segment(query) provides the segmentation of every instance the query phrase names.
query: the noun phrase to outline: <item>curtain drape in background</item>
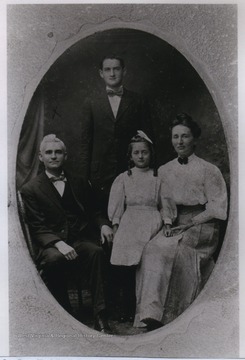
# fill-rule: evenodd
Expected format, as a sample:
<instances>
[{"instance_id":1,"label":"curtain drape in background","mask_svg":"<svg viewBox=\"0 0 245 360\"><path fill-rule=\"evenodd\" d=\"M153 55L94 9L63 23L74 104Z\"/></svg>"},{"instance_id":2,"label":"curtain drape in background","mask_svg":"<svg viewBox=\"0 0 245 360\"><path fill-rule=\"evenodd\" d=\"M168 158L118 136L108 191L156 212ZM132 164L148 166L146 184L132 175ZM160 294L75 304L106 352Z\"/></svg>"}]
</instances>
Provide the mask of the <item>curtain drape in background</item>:
<instances>
[{"instance_id":1,"label":"curtain drape in background","mask_svg":"<svg viewBox=\"0 0 245 360\"><path fill-rule=\"evenodd\" d=\"M31 102L28 109L25 120L22 127L18 148L17 161L16 177L17 189L19 189L28 181L32 178L37 175L39 167L39 161L38 156L40 143L43 137L44 129L45 109L45 105L44 92L42 86L35 93Z\"/></svg>"}]
</instances>

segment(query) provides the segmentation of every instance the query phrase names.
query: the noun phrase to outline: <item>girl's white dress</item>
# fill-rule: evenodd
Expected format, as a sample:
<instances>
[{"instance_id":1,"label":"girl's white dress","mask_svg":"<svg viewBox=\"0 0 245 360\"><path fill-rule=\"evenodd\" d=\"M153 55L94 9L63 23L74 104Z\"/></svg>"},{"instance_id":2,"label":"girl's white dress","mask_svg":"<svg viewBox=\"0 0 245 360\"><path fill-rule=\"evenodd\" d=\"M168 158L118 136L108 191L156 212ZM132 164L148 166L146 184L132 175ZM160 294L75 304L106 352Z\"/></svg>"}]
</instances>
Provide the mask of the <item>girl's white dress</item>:
<instances>
[{"instance_id":1,"label":"girl's white dress","mask_svg":"<svg viewBox=\"0 0 245 360\"><path fill-rule=\"evenodd\" d=\"M111 264L116 265L122 265L126 266L137 265L140 261L144 247L159 231L162 227L164 223L171 223L176 217L176 211L170 200L166 198L160 179L153 175L153 169L142 169L134 167L130 176L126 171L119 175L115 180L112 186L109 199L108 214L112 224L120 224L114 238L111 259Z\"/></svg>"}]
</instances>

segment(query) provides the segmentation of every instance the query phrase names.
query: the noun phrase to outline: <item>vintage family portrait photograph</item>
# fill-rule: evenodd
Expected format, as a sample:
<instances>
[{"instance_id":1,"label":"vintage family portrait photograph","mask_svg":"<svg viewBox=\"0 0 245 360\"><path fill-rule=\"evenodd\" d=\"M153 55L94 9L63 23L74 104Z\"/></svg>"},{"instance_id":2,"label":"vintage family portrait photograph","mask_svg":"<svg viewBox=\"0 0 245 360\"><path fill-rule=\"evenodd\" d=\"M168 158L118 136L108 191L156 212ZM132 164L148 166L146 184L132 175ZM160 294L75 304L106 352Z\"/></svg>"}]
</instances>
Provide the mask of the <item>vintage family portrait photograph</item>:
<instances>
[{"instance_id":1,"label":"vintage family portrait photograph","mask_svg":"<svg viewBox=\"0 0 245 360\"><path fill-rule=\"evenodd\" d=\"M8 246L9 356L33 357L72 356L184 358L236 358L240 357L239 305L238 186L238 3L187 3L60 2L6 3L7 61L8 197Z\"/></svg>"}]
</instances>

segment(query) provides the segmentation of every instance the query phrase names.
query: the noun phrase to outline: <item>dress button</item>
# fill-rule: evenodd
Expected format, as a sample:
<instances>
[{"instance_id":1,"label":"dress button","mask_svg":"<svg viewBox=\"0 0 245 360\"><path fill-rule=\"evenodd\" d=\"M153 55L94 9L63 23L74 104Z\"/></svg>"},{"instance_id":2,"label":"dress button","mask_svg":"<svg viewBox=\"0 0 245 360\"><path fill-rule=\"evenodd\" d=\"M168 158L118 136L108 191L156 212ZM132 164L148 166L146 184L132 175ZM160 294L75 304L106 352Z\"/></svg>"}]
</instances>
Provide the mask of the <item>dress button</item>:
<instances>
[{"instance_id":1,"label":"dress button","mask_svg":"<svg viewBox=\"0 0 245 360\"><path fill-rule=\"evenodd\" d=\"M64 233L66 231L63 229L62 228L61 233Z\"/></svg>"}]
</instances>

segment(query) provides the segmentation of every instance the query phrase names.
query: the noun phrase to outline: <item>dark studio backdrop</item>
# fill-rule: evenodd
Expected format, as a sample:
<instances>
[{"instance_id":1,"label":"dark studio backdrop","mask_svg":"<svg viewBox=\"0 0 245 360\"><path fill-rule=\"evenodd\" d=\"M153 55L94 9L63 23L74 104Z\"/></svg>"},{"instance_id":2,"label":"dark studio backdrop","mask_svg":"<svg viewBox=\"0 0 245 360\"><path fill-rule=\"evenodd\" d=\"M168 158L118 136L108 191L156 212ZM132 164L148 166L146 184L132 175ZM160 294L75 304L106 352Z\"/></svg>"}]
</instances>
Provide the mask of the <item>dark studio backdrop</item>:
<instances>
[{"instance_id":1,"label":"dark studio backdrop","mask_svg":"<svg viewBox=\"0 0 245 360\"><path fill-rule=\"evenodd\" d=\"M50 68L43 78L32 98L22 128L19 144L17 162L17 189L37 174L39 168L38 152L41 139L46 134L53 133L63 140L68 150L67 170L82 176L80 166L81 150L80 146L81 138L81 126L83 119L81 109L84 99L89 95L101 92L104 88L104 83L99 74L99 64L102 58L108 54L117 54L124 58L127 70L124 83L127 88L142 94L149 101L155 140L155 145L158 165L163 164L175 157L171 143L169 124L176 114L180 112L187 112L198 122L202 130L202 134L196 150L197 155L218 166L222 172L229 190L229 162L226 142L222 125L217 109L212 98L203 81L184 56L168 43L157 37L142 31L126 29L115 29L96 33L81 40L64 52ZM220 243L215 255L217 257L221 248L226 228L226 222L223 222L220 235Z\"/></svg>"},{"instance_id":2,"label":"dark studio backdrop","mask_svg":"<svg viewBox=\"0 0 245 360\"><path fill-rule=\"evenodd\" d=\"M170 141L169 123L176 114L183 111L189 113L200 125L202 129L202 135L196 151L197 155L217 165L221 170L229 187L229 166L227 148L224 133L217 109L212 98L203 81L184 56L168 43L153 35L142 31L127 29L114 29L96 33L78 42L63 53L45 75L37 89L29 106L22 129L19 146L26 147L30 137L30 129L36 121L36 131L42 136L53 132L66 143L68 151L67 168L81 176L79 161L81 155L80 142L81 133L80 129L83 118L81 106L85 98L92 93L103 91L104 85L99 75L99 62L107 54L118 54L125 59L127 71L124 83L126 87L143 95L149 102L151 110L153 127L155 135L155 143L158 165L164 164L175 156ZM33 151L37 152L39 144L33 145L29 152L29 159L37 158ZM39 110L42 97L43 110ZM19 185L26 179L23 175ZM33 165L26 163L26 169ZM33 175L28 175L28 179Z\"/></svg>"}]
</instances>

